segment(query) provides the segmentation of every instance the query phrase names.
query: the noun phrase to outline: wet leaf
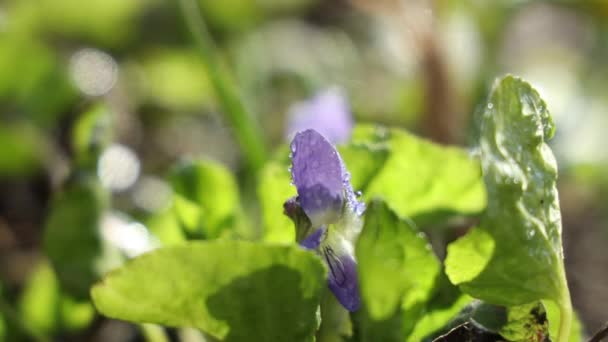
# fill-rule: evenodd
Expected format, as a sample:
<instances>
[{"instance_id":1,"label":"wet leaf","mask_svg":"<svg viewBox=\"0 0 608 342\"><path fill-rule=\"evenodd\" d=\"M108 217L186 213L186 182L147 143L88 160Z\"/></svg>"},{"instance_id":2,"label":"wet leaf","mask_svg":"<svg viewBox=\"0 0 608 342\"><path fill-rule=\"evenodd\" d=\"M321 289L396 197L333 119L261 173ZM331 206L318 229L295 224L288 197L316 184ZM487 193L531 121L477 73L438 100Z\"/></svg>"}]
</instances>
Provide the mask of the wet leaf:
<instances>
[{"instance_id":1,"label":"wet leaf","mask_svg":"<svg viewBox=\"0 0 608 342\"><path fill-rule=\"evenodd\" d=\"M412 218L418 223L436 222L452 214L475 214L484 209L486 202L485 191L481 180L479 164L462 148L441 146L398 129L388 129L370 126L357 126L353 136L353 143L374 146L383 146L377 153L385 153L383 149L388 149L388 156L377 173L369 173L372 178L362 183L368 185L363 189L363 197L368 200L375 197L382 197L398 215Z\"/></svg>"},{"instance_id":2,"label":"wet leaf","mask_svg":"<svg viewBox=\"0 0 608 342\"><path fill-rule=\"evenodd\" d=\"M446 262L446 271L452 282L459 285L463 291L475 297L491 303L505 305L519 305L547 298L560 302L569 300L565 283L561 242L561 219L556 185L557 169L554 157L546 142L553 136L554 126L545 104L534 89L527 83L510 75L496 83L489 100L481 124L480 152L484 179L488 193L488 207L481 221L480 227L449 246ZM484 268L474 268L479 274L472 274L469 266L482 264Z\"/></svg>"}]
</instances>

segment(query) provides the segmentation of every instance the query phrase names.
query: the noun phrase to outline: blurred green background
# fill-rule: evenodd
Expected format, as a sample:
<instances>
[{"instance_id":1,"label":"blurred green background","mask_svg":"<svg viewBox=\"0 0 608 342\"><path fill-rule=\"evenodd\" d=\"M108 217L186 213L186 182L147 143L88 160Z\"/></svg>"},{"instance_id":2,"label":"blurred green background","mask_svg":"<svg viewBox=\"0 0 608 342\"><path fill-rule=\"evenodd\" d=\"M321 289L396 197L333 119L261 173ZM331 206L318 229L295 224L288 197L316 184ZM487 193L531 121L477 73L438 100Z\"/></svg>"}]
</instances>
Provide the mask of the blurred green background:
<instances>
[{"instance_id":1,"label":"blurred green background","mask_svg":"<svg viewBox=\"0 0 608 342\"><path fill-rule=\"evenodd\" d=\"M71 341L132 341L156 334L153 327L135 329L127 324L98 317L87 301L82 279L70 279L70 271L82 269L82 278L96 278L85 265L95 254L110 253L96 240L62 228L69 222L74 229L99 222L104 241L132 256L160 244L177 243L185 238L173 230L165 209L173 203L171 174L194 171L173 166L185 157L216 160L212 183L193 196L213 196L215 191L235 192L240 187L243 199L213 204L226 207L242 206L247 215L224 221L225 217L208 218L219 236L222 224L259 225L253 180L258 167L243 132L249 132L260 148L259 158L266 158L286 142L286 115L293 104L335 85L348 95L355 121L403 127L440 143L468 146L475 131L471 120L495 78L508 72L524 77L538 89L555 118L558 133L552 143L560 168L560 194L563 213L566 263L575 308L588 331L594 331L607 319L608 285L608 152L605 135L608 123L608 1L357 0L197 0L215 49L203 51L195 43L178 2L158 0L1 0L0 5L0 297L0 337L20 336ZM230 116L213 83L217 77L225 79L251 115L249 122ZM66 261L68 271L50 269L47 258ZM120 257L105 257L99 269L110 269ZM238 185L223 176L227 169L237 173ZM117 237L116 227L127 227L128 235ZM438 237L435 246L446 242Z\"/></svg>"}]
</instances>

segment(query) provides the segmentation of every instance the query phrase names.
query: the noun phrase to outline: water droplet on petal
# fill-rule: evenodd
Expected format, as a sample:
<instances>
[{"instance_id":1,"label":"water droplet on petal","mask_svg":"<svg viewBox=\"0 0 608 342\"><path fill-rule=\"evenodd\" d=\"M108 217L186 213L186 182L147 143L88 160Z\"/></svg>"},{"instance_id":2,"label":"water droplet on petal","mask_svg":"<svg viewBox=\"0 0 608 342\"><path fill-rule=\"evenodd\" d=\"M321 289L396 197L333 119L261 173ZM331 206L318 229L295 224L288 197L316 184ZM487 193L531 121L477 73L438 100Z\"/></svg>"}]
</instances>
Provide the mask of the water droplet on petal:
<instances>
[{"instance_id":1,"label":"water droplet on petal","mask_svg":"<svg viewBox=\"0 0 608 342\"><path fill-rule=\"evenodd\" d=\"M350 182L351 176L350 172L345 172L343 178L345 183L346 182Z\"/></svg>"},{"instance_id":2,"label":"water droplet on petal","mask_svg":"<svg viewBox=\"0 0 608 342\"><path fill-rule=\"evenodd\" d=\"M357 216L361 216L364 212L366 208L366 207L365 203L361 202L355 206L354 210Z\"/></svg>"}]
</instances>

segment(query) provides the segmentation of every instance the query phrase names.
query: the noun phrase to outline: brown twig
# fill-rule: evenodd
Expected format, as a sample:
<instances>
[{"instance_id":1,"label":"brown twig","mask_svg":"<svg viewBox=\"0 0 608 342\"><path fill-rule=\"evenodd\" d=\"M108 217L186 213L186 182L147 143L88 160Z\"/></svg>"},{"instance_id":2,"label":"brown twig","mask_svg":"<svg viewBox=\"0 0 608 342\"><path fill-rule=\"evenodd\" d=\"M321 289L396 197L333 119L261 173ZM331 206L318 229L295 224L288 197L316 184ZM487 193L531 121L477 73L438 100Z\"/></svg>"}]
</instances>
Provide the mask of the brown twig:
<instances>
[{"instance_id":1,"label":"brown twig","mask_svg":"<svg viewBox=\"0 0 608 342\"><path fill-rule=\"evenodd\" d=\"M603 340L604 338L608 337L608 322L606 323L605 323L603 327L597 332L594 335L588 342L599 342Z\"/></svg>"}]
</instances>

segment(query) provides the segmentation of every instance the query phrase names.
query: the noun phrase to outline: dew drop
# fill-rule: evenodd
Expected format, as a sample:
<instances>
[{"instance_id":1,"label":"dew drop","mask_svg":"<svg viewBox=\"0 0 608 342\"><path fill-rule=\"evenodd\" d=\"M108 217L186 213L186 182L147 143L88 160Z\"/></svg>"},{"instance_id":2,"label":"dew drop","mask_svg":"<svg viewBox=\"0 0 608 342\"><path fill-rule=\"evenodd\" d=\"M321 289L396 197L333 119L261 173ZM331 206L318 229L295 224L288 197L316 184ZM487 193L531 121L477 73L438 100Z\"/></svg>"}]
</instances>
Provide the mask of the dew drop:
<instances>
[{"instance_id":1,"label":"dew drop","mask_svg":"<svg viewBox=\"0 0 608 342\"><path fill-rule=\"evenodd\" d=\"M487 105L487 107L488 109L492 109L493 107L493 103L489 102Z\"/></svg>"},{"instance_id":2,"label":"dew drop","mask_svg":"<svg viewBox=\"0 0 608 342\"><path fill-rule=\"evenodd\" d=\"M356 197L361 197L362 195L362 191L356 191L355 194Z\"/></svg>"},{"instance_id":3,"label":"dew drop","mask_svg":"<svg viewBox=\"0 0 608 342\"><path fill-rule=\"evenodd\" d=\"M350 182L351 178L351 176L350 172L345 172L344 175L344 183Z\"/></svg>"},{"instance_id":4,"label":"dew drop","mask_svg":"<svg viewBox=\"0 0 608 342\"><path fill-rule=\"evenodd\" d=\"M364 212L366 208L366 207L365 203L361 202L356 205L355 204L354 210L357 216L361 216Z\"/></svg>"}]
</instances>

